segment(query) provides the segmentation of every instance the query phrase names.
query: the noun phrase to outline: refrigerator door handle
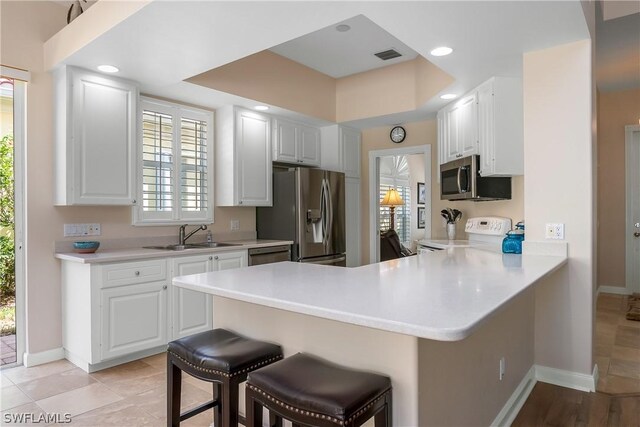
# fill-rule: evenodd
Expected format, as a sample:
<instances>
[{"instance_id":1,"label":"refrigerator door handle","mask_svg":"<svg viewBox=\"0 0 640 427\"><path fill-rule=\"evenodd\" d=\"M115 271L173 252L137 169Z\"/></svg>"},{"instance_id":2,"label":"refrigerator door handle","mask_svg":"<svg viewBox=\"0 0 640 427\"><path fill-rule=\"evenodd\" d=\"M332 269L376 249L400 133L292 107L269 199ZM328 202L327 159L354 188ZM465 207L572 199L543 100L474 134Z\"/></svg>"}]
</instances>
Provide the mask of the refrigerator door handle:
<instances>
[{"instance_id":1,"label":"refrigerator door handle","mask_svg":"<svg viewBox=\"0 0 640 427\"><path fill-rule=\"evenodd\" d=\"M322 233L322 243L326 246L327 225L326 220L327 215L326 194L325 180L323 179L321 183L320 202L320 209Z\"/></svg>"},{"instance_id":2,"label":"refrigerator door handle","mask_svg":"<svg viewBox=\"0 0 640 427\"><path fill-rule=\"evenodd\" d=\"M332 194L332 190L330 184L328 180L326 180L326 192L328 211L328 216L327 223L328 221L327 232L327 245L329 242L329 240L332 235L333 221L333 209Z\"/></svg>"}]
</instances>

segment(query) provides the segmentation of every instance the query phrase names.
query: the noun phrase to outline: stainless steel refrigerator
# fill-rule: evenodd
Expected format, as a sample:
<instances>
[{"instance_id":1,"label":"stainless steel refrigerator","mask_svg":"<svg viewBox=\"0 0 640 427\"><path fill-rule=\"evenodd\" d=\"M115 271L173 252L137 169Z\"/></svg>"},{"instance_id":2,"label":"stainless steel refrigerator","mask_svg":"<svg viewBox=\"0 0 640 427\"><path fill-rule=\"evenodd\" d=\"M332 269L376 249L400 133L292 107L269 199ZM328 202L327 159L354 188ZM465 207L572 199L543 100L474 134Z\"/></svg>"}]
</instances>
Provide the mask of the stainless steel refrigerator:
<instances>
[{"instance_id":1,"label":"stainless steel refrigerator","mask_svg":"<svg viewBox=\"0 0 640 427\"><path fill-rule=\"evenodd\" d=\"M274 167L273 178L273 207L257 207L257 235L259 239L275 239L290 240L294 242L292 249L292 261L306 262L339 266L346 266L345 219L345 179L343 173L301 167L291 168Z\"/></svg>"}]
</instances>

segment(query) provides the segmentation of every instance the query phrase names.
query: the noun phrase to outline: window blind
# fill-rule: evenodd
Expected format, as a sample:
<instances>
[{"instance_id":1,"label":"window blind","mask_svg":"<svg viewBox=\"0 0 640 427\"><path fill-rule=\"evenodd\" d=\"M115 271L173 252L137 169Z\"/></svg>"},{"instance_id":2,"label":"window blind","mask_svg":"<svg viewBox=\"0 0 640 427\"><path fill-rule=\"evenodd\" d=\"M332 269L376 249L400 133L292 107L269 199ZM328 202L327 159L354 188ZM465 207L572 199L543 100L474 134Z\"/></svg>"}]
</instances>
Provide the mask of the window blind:
<instances>
[{"instance_id":1,"label":"window blind","mask_svg":"<svg viewBox=\"0 0 640 427\"><path fill-rule=\"evenodd\" d=\"M142 191L143 203L143 210L149 212L171 211L173 207L173 179L174 175L173 164L173 118L169 115L151 111L143 111L142 118L143 135L142 140L142 164L143 168L142 175L143 187Z\"/></svg>"},{"instance_id":2,"label":"window blind","mask_svg":"<svg viewBox=\"0 0 640 427\"><path fill-rule=\"evenodd\" d=\"M187 211L201 211L206 209L208 205L207 152L206 140L207 128L206 122L185 118L181 118L181 209Z\"/></svg>"}]
</instances>

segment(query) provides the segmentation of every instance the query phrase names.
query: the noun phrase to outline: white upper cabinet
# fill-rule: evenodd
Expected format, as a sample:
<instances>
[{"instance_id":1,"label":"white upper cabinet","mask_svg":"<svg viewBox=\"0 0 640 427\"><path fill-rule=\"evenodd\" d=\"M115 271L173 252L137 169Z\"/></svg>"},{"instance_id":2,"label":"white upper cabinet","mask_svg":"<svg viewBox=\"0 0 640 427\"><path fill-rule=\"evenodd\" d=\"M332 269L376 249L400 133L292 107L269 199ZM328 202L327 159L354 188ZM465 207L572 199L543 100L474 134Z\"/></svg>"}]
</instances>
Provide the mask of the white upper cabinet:
<instances>
[{"instance_id":1,"label":"white upper cabinet","mask_svg":"<svg viewBox=\"0 0 640 427\"><path fill-rule=\"evenodd\" d=\"M227 106L216 111L215 170L215 194L217 206L272 206L272 191L271 120L269 116L232 106Z\"/></svg>"},{"instance_id":2,"label":"white upper cabinet","mask_svg":"<svg viewBox=\"0 0 640 427\"><path fill-rule=\"evenodd\" d=\"M360 172L361 134L359 130L353 129L338 125L334 125L321 128L323 150L321 166L324 169L341 172L345 173L345 177L356 178L360 178Z\"/></svg>"},{"instance_id":3,"label":"white upper cabinet","mask_svg":"<svg viewBox=\"0 0 640 427\"><path fill-rule=\"evenodd\" d=\"M445 135L442 140L444 144L444 162L447 162L478 153L477 128L477 95L474 93L464 97L460 100L444 109L443 113L444 117Z\"/></svg>"},{"instance_id":4,"label":"white upper cabinet","mask_svg":"<svg viewBox=\"0 0 640 427\"><path fill-rule=\"evenodd\" d=\"M273 139L274 153L273 160L279 162L300 164L310 166L320 166L320 130L312 127L279 118L273 118Z\"/></svg>"},{"instance_id":5,"label":"white upper cabinet","mask_svg":"<svg viewBox=\"0 0 640 427\"><path fill-rule=\"evenodd\" d=\"M517 78L493 77L457 101L440 110L437 115L439 159L440 164L475 154L480 154L480 176L510 176L523 174L523 129L522 80Z\"/></svg>"},{"instance_id":6,"label":"white upper cabinet","mask_svg":"<svg viewBox=\"0 0 640 427\"><path fill-rule=\"evenodd\" d=\"M524 174L523 155L524 136L523 131L523 111L522 80L518 78L511 78L495 77L484 83L477 89L478 97L478 133L480 153L480 176L511 176Z\"/></svg>"},{"instance_id":7,"label":"white upper cabinet","mask_svg":"<svg viewBox=\"0 0 640 427\"><path fill-rule=\"evenodd\" d=\"M55 87L55 205L135 205L135 150L138 89L135 83L67 66L59 69L54 73Z\"/></svg>"}]
</instances>

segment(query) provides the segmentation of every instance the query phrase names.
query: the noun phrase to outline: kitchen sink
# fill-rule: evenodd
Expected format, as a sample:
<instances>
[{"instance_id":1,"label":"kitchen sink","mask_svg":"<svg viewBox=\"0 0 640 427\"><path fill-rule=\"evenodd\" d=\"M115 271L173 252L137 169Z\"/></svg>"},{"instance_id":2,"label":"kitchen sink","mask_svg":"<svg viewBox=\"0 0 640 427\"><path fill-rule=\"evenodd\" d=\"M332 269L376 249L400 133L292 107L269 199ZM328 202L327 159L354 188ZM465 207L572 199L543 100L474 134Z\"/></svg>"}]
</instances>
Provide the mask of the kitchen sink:
<instances>
[{"instance_id":1,"label":"kitchen sink","mask_svg":"<svg viewBox=\"0 0 640 427\"><path fill-rule=\"evenodd\" d=\"M175 251L181 251L189 249L215 248L222 247L235 246L239 246L240 244L214 242L208 243L203 243L192 244L180 245L175 244L171 245L145 246L144 245L144 249L168 250Z\"/></svg>"},{"instance_id":2,"label":"kitchen sink","mask_svg":"<svg viewBox=\"0 0 640 427\"><path fill-rule=\"evenodd\" d=\"M220 247L237 246L241 246L241 244L237 243L231 243L213 242L209 242L211 243L204 242L206 243L191 244L186 246L193 248L216 248Z\"/></svg>"}]
</instances>

